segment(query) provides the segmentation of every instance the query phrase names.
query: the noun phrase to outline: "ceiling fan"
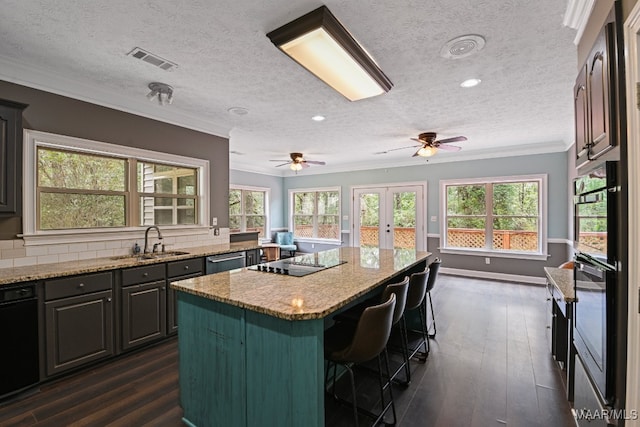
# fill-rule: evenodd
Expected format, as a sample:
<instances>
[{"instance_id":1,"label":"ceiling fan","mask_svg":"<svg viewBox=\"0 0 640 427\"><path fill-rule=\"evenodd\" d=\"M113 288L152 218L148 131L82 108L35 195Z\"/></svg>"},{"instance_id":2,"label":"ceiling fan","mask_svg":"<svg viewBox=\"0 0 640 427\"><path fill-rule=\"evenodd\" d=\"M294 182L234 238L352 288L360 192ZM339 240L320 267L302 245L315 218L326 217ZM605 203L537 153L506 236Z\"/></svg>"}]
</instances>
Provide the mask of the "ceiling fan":
<instances>
[{"instance_id":1,"label":"ceiling fan","mask_svg":"<svg viewBox=\"0 0 640 427\"><path fill-rule=\"evenodd\" d=\"M418 138L412 138L410 139L421 144L392 149L377 153L375 154L383 154L388 152L410 148L421 147L413 155L413 157L419 156L424 157L429 157L435 155L439 149L455 152L460 151L462 147L450 145L442 145L444 144L448 144L452 142L459 142L468 140L463 136L459 136L440 140L436 140L437 136L436 132L426 132L419 134Z\"/></svg>"},{"instance_id":2,"label":"ceiling fan","mask_svg":"<svg viewBox=\"0 0 640 427\"><path fill-rule=\"evenodd\" d=\"M269 160L275 162L286 162L275 166L279 167L287 165L290 165L290 169L296 171L296 172L304 168L308 168L312 164L319 165L323 165L327 164L323 161L317 161L305 160L302 153L290 153L291 160Z\"/></svg>"}]
</instances>

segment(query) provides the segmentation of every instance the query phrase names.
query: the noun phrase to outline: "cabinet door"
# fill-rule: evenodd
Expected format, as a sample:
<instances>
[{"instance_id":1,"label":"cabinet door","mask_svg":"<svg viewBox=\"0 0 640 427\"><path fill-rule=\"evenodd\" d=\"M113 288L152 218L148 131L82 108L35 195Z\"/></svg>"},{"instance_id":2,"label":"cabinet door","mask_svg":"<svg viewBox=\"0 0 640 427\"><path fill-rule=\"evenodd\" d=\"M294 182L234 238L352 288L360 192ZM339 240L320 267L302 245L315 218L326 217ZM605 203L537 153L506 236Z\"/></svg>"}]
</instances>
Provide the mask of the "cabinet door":
<instances>
[{"instance_id":1,"label":"cabinet door","mask_svg":"<svg viewBox=\"0 0 640 427\"><path fill-rule=\"evenodd\" d=\"M549 349L552 355L554 354L553 339L553 318L554 314L553 305L553 285L547 282L546 303L545 331L545 333Z\"/></svg>"},{"instance_id":2,"label":"cabinet door","mask_svg":"<svg viewBox=\"0 0 640 427\"><path fill-rule=\"evenodd\" d=\"M177 291L169 288L167 296L167 334L171 334L176 333L178 329L177 318ZM203 272L199 272L199 273L171 278L170 281L175 281L201 276Z\"/></svg>"},{"instance_id":3,"label":"cabinet door","mask_svg":"<svg viewBox=\"0 0 640 427\"><path fill-rule=\"evenodd\" d=\"M45 303L46 321L46 340L47 372L49 376L114 354L113 333L112 290L80 296L65 298Z\"/></svg>"},{"instance_id":4,"label":"cabinet door","mask_svg":"<svg viewBox=\"0 0 640 427\"><path fill-rule=\"evenodd\" d=\"M589 117L587 86L587 79L588 69L585 64L582 69L577 78L574 88L574 110L575 116L574 120L575 130L575 140L576 168L588 161L588 152L590 144Z\"/></svg>"},{"instance_id":5,"label":"cabinet door","mask_svg":"<svg viewBox=\"0 0 640 427\"><path fill-rule=\"evenodd\" d=\"M19 215L21 211L22 195L21 187L22 179L22 110L27 106L9 101L0 100L0 214Z\"/></svg>"},{"instance_id":6,"label":"cabinet door","mask_svg":"<svg viewBox=\"0 0 640 427\"><path fill-rule=\"evenodd\" d=\"M609 34L612 29L611 23L601 31L591 52L589 58L587 65L589 67L588 78L588 84L590 115L590 125L591 129L590 142L589 159L594 159L602 154L612 148L615 142L611 135L610 122L610 111L612 107L609 88L612 83L610 78L609 67L610 58L608 52L608 44Z\"/></svg>"},{"instance_id":7,"label":"cabinet door","mask_svg":"<svg viewBox=\"0 0 640 427\"><path fill-rule=\"evenodd\" d=\"M256 250L252 250L246 251L246 266L250 266L258 264L259 258L259 254L257 248Z\"/></svg>"},{"instance_id":8,"label":"cabinet door","mask_svg":"<svg viewBox=\"0 0 640 427\"><path fill-rule=\"evenodd\" d=\"M122 349L127 350L166 336L166 284L165 280L153 282L122 288Z\"/></svg>"}]
</instances>

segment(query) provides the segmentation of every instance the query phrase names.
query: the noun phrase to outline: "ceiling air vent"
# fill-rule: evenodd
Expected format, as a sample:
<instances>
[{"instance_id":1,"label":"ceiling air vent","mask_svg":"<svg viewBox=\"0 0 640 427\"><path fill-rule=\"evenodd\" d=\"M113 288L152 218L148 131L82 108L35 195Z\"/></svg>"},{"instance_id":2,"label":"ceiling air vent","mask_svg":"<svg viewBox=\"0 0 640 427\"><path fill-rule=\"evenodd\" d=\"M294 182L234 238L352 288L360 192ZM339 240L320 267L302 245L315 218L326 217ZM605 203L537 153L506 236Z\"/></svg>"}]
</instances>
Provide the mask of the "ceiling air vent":
<instances>
[{"instance_id":1,"label":"ceiling air vent","mask_svg":"<svg viewBox=\"0 0 640 427\"><path fill-rule=\"evenodd\" d=\"M140 59L148 63L167 71L171 70L178 67L177 64L162 58L143 49L137 47L127 54L135 58Z\"/></svg>"}]
</instances>

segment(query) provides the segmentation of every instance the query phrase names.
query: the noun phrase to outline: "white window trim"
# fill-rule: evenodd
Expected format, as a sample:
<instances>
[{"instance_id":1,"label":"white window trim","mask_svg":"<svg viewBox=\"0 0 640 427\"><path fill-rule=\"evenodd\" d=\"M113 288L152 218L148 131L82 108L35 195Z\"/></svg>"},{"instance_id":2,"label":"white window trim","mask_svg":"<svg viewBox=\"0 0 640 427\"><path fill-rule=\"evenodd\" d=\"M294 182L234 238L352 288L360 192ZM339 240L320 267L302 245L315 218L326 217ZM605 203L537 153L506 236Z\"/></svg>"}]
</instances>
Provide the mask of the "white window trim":
<instances>
[{"instance_id":1,"label":"white window trim","mask_svg":"<svg viewBox=\"0 0 640 427\"><path fill-rule=\"evenodd\" d=\"M531 175L525 175L498 177L490 177L442 180L440 182L440 239L441 247L437 249L442 253L449 254L479 256L486 256L534 260L545 260L549 257L547 232L548 224L548 174L533 174ZM538 181L540 184L539 198L540 220L538 226L538 231L540 238L539 252L534 252L502 251L496 250L461 248L454 248L446 247L446 187L453 185L464 185L485 184L490 183L495 184L517 182L523 181Z\"/></svg>"},{"instance_id":2,"label":"white window trim","mask_svg":"<svg viewBox=\"0 0 640 427\"><path fill-rule=\"evenodd\" d=\"M176 235L208 233L209 201L209 192L204 190L209 186L210 162L206 160L96 141L32 130L24 129L23 167L24 172L23 181L23 237L26 245L81 242L137 237L147 226L132 226L116 228L75 229L59 230L36 230L36 194L37 172L36 159L37 147L43 146L58 149L74 149L93 154L104 155L121 158L134 157L139 160L188 167L197 168L200 190L198 197L198 225L165 225L162 232L168 236Z\"/></svg>"},{"instance_id":3,"label":"white window trim","mask_svg":"<svg viewBox=\"0 0 640 427\"><path fill-rule=\"evenodd\" d=\"M322 192L337 191L339 200L339 214L338 212L339 222L338 226L340 227L342 211L342 197L341 186L336 187L325 187L303 188L293 188L288 190L289 207L288 216L289 230L294 230L293 224L294 210L294 199L293 197L294 193L307 192ZM337 244L341 244L342 242L341 234L337 239L304 238L299 239L295 237L295 231L294 236L295 241L314 243ZM313 215L317 217L317 213Z\"/></svg>"},{"instance_id":4,"label":"white window trim","mask_svg":"<svg viewBox=\"0 0 640 427\"><path fill-rule=\"evenodd\" d=\"M265 192L265 200L264 204L265 210L265 231L266 237L259 237L259 241L263 242L271 241L270 214L270 195L271 189L268 187L262 187L230 184L230 190L241 190L256 191ZM246 216L243 211L242 216ZM245 224L244 224L246 229L246 222ZM243 210L244 212L244 205Z\"/></svg>"}]
</instances>

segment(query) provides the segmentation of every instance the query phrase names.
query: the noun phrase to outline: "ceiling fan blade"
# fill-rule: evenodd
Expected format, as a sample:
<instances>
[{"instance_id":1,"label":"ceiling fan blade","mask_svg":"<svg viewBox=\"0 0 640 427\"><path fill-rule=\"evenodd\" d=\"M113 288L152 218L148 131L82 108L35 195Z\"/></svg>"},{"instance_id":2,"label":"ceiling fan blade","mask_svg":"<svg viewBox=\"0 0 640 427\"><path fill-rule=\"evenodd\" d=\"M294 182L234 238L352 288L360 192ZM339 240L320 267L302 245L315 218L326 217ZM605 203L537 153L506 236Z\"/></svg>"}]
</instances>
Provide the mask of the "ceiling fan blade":
<instances>
[{"instance_id":1,"label":"ceiling fan blade","mask_svg":"<svg viewBox=\"0 0 640 427\"><path fill-rule=\"evenodd\" d=\"M418 154L420 150L417 150L419 151L415 151L417 152L413 154L412 157L417 157L420 155Z\"/></svg>"},{"instance_id":2,"label":"ceiling fan blade","mask_svg":"<svg viewBox=\"0 0 640 427\"><path fill-rule=\"evenodd\" d=\"M460 151L462 148L457 146L447 145L439 145L437 148L442 150L454 152Z\"/></svg>"},{"instance_id":3,"label":"ceiling fan blade","mask_svg":"<svg viewBox=\"0 0 640 427\"><path fill-rule=\"evenodd\" d=\"M302 167L303 168L309 168L310 166L307 161L304 161L299 163Z\"/></svg>"},{"instance_id":4,"label":"ceiling fan blade","mask_svg":"<svg viewBox=\"0 0 640 427\"><path fill-rule=\"evenodd\" d=\"M279 167L287 165L291 163L292 162L288 162L278 165L274 166L276 167Z\"/></svg>"},{"instance_id":5,"label":"ceiling fan blade","mask_svg":"<svg viewBox=\"0 0 640 427\"><path fill-rule=\"evenodd\" d=\"M277 159L279 160L277 160L272 159L268 161L273 162L289 162L292 160Z\"/></svg>"},{"instance_id":6,"label":"ceiling fan blade","mask_svg":"<svg viewBox=\"0 0 640 427\"><path fill-rule=\"evenodd\" d=\"M312 161L306 160L302 163L314 164L319 165L326 165L326 162L322 161Z\"/></svg>"},{"instance_id":7,"label":"ceiling fan blade","mask_svg":"<svg viewBox=\"0 0 640 427\"><path fill-rule=\"evenodd\" d=\"M456 137L448 138L437 141L435 143L444 144L452 142L466 141L467 139L466 137L462 136L458 136Z\"/></svg>"}]
</instances>

